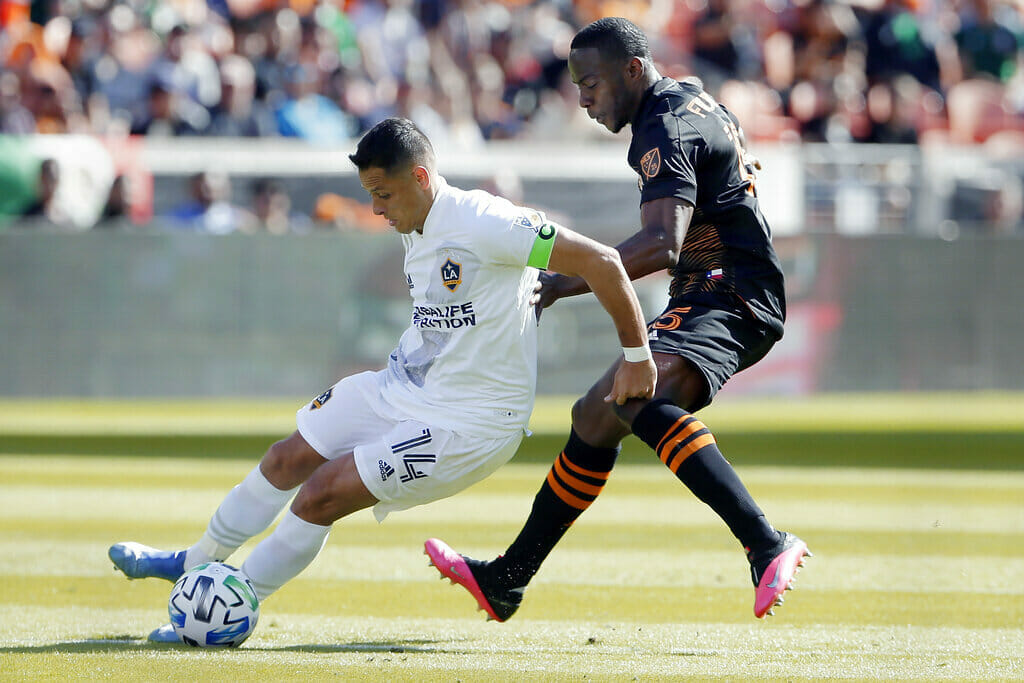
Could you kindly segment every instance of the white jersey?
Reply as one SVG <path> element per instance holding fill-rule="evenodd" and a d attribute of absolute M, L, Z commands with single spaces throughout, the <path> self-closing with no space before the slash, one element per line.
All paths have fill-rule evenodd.
<path fill-rule="evenodd" d="M 546 268 L 556 232 L 541 214 L 480 190 L 466 191 L 449 186 L 441 179 L 421 233 L 402 235 L 406 251 L 405 274 L 413 301 L 412 321 L 389 358 L 382 398 L 390 404 L 422 420 L 460 433 L 492 435 L 497 431 L 525 430 L 533 407 L 536 384 L 537 322 L 530 301 L 540 268 Z"/>

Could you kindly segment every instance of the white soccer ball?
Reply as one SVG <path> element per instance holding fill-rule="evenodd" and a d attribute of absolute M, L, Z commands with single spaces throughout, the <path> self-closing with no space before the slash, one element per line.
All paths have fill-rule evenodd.
<path fill-rule="evenodd" d="M 259 616 L 259 602 L 251 581 L 239 570 L 227 564 L 214 562 L 200 565 L 188 571 L 179 578 L 172 589 L 168 604 L 168 612 L 175 632 L 184 643 L 198 647 L 235 647 L 245 641 L 254 630 Z"/>

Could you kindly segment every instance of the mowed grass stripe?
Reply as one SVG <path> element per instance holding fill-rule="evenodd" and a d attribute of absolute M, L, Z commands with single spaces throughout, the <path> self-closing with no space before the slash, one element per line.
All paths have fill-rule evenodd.
<path fill-rule="evenodd" d="M 757 497 L 760 505 L 775 526 L 800 532 L 805 524 L 812 528 L 854 531 L 903 530 L 921 532 L 932 528 L 961 532 L 1021 534 L 1024 530 L 1024 507 L 1016 503 L 989 504 L 980 489 L 976 503 L 916 500 L 909 491 L 898 497 L 806 501 L 775 486 L 769 494 Z M 78 520 L 133 519 L 141 525 L 154 521 L 193 522 L 202 529 L 228 489 L 121 490 L 112 476 L 109 487 L 67 487 L 56 489 L 43 486 L 3 486 L 0 520 L 30 516 L 39 519 L 65 520 L 71 514 Z M 607 524 L 646 524 L 656 520 L 666 528 L 719 525 L 720 521 L 709 508 L 689 494 L 633 496 L 613 495 L 608 491 L 585 513 L 588 521 Z M 489 521 L 519 525 L 527 518 L 532 496 L 521 493 L 489 493 L 473 489 L 415 510 L 417 519 L 437 523 L 440 528 L 457 526 L 464 520 L 485 516 Z M 345 524 L 375 524 L 369 511 L 360 511 Z M 501 482 L 500 472 L 491 479 Z"/>
<path fill-rule="evenodd" d="M 728 386 L 715 404 L 701 411 L 701 419 L 713 429 L 775 431 L 811 429 L 818 432 L 841 431 L 939 431 L 946 430 L 977 431 L 1024 431 L 1024 392 L 920 393 L 830 394 L 804 398 L 786 397 L 731 399 Z M 274 399 L 100 400 L 48 400 L 0 399 L 0 434 L 46 433 L 51 434 L 200 434 L 289 433 L 294 427 L 294 412 L 313 396 Z M 567 434 L 570 421 L 570 408 L 576 396 L 539 396 L 529 425 L 535 432 Z"/>
<path fill-rule="evenodd" d="M 92 638 L 81 627 L 81 614 L 67 615 L 64 610 L 28 609 L 17 615 L 40 632 L 76 634 L 81 639 L 34 647 L 17 644 L 0 650 L 0 665 L 29 679 L 52 678 L 74 661 L 74 678 L 87 679 L 116 676 L 120 665 L 133 680 L 177 679 L 200 680 L 248 679 L 287 680 L 339 678 L 349 681 L 407 680 L 412 681 L 484 681 L 647 680 L 770 679 L 807 680 L 813 678 L 908 679 L 935 680 L 943 678 L 1007 680 L 1019 671 L 1020 634 L 1010 630 L 906 627 L 739 625 L 710 622 L 663 625 L 607 621 L 597 625 L 548 620 L 484 625 L 469 619 L 402 619 L 329 616 L 313 621 L 304 615 L 281 614 L 239 649 L 213 653 L 172 646 L 153 646 L 123 637 L 137 625 L 139 617 L 127 610 L 93 610 L 111 628 L 109 640 Z M 857 657 L 835 652 L 837 645 L 855 642 L 863 655 Z M 908 656 L 901 646 L 909 641 L 918 644 L 918 651 Z M 0 608 L 0 624 L 9 615 Z"/>
<path fill-rule="evenodd" d="M 890 557 L 972 557 L 1019 558 L 1024 556 L 1024 533 L 986 533 L 953 531 L 937 528 L 918 531 L 859 531 L 855 534 L 802 524 L 798 528 L 811 545 L 814 552 L 827 556 L 856 555 L 871 549 Z M 204 521 L 147 521 L 143 528 L 135 519 L 78 520 L 58 525 L 52 520 L 32 517 L 8 517 L 0 522 L 0 541 L 13 544 L 34 543 L 42 539 L 50 543 L 83 543 L 89 550 L 80 558 L 105 558 L 108 546 L 118 541 L 139 540 L 156 547 L 172 549 L 186 547 L 195 541 L 206 527 Z M 615 554 L 672 549 L 681 551 L 720 552 L 734 558 L 742 556 L 740 546 L 722 523 L 667 527 L 656 522 L 619 524 L 595 522 L 584 517 L 575 524 L 559 545 L 553 558 L 568 550 L 595 549 L 599 553 Z M 407 514 L 401 522 L 390 520 L 384 525 L 343 521 L 335 526 L 328 547 L 403 548 L 419 553 L 425 539 L 440 536 L 458 550 L 474 557 L 489 559 L 501 553 L 519 530 L 519 524 L 476 522 L 454 525 L 419 521 Z M 262 534 L 238 551 L 241 557 Z"/>
<path fill-rule="evenodd" d="M 1024 497 L 1024 472 L 953 472 L 934 470 L 892 470 L 883 478 L 865 476 L 865 470 L 834 468 L 788 468 L 745 466 L 737 469 L 755 496 L 776 496 L 781 488 L 789 498 L 817 502 L 844 499 L 911 499 L 917 502 L 973 504 L 977 502 L 979 489 L 985 489 L 985 503 L 1014 505 Z M 225 492 L 240 481 L 258 461 L 217 460 L 202 469 L 203 477 L 197 481 L 195 459 L 154 459 L 148 464 L 137 459 L 72 457 L 23 456 L 0 456 L 0 480 L 15 486 L 42 487 L 51 489 L 108 488 L 116 480 L 116 490 L 153 489 L 157 496 L 169 490 L 198 489 Z M 689 492 L 662 464 L 653 462 L 648 466 L 637 464 L 619 464 L 602 496 L 612 499 L 622 496 L 678 496 L 684 499 L 692 498 Z M 512 493 L 534 495 L 548 472 L 544 465 L 513 463 L 502 468 L 500 480 L 487 480 L 472 488 L 472 492 L 487 495 Z"/>
<path fill-rule="evenodd" d="M 1024 596 L 1024 584 L 1016 579 L 1024 574 L 1024 559 L 975 555 L 960 557 L 927 555 L 899 556 L 878 553 L 870 563 L 863 562 L 863 555 L 836 555 L 819 552 L 809 563 L 812 570 L 801 584 L 813 590 L 843 591 L 852 584 L 872 587 L 877 592 L 912 593 L 961 592 Z M 741 552 L 686 551 L 687 545 L 670 550 L 628 550 L 630 562 L 623 562 L 622 553 L 606 550 L 581 550 L 563 547 L 546 562 L 534 585 L 557 584 L 604 586 L 614 591 L 623 586 L 638 585 L 668 589 L 749 588 L 749 571 Z M 335 538 L 303 573 L 302 579 L 334 581 L 377 582 L 433 582 L 440 576 L 430 568 L 416 546 L 379 547 L 354 545 Z M 0 542 L 0 577 L 21 575 L 26 555 L 33 558 L 33 577 L 86 577 L 124 579 L 92 542 Z M 248 548 L 239 551 L 230 561 L 239 566 L 248 554 Z"/>
<path fill-rule="evenodd" d="M 10 484 L 63 486 L 68 485 L 110 486 L 112 478 L 126 487 L 163 488 L 223 487 L 235 485 L 256 465 L 261 454 L 255 453 L 249 461 L 211 457 L 198 463 L 194 458 L 138 458 L 67 455 L 0 454 L 0 481 Z M 1024 472 L 1004 471 L 998 472 L 931 469 L 888 469 L 882 476 L 873 468 L 809 467 L 791 468 L 750 464 L 738 467 L 748 485 L 781 486 L 809 493 L 825 489 L 828 493 L 917 491 L 919 497 L 935 490 L 939 498 L 975 492 L 980 486 L 986 489 L 986 498 L 995 502 L 1024 490 Z M 619 463 L 609 481 L 608 489 L 630 494 L 686 492 L 684 488 L 660 462 L 645 463 Z M 478 491 L 507 490 L 535 493 L 551 464 L 513 462 L 501 468 L 501 484 L 489 478 L 471 488 Z"/>
<path fill-rule="evenodd" d="M 752 588 L 710 586 L 669 589 L 660 586 L 622 585 L 616 587 L 540 582 L 530 588 L 516 621 L 532 619 L 595 622 L 624 619 L 640 624 L 715 621 L 740 624 L 752 622 Z M 999 595 L 966 591 L 944 592 L 941 601 L 917 592 L 858 590 L 853 604 L 850 589 L 820 590 L 801 585 L 787 595 L 787 604 L 777 612 L 779 623 L 849 624 L 852 608 L 857 611 L 857 622 L 879 625 L 956 626 L 967 628 L 1018 628 L 1024 615 L 1024 595 Z M 477 606 L 465 590 L 451 588 L 447 582 L 330 580 L 299 577 L 262 605 L 262 618 L 272 620 L 275 612 L 321 615 L 372 616 L 396 618 L 459 617 L 472 613 Z M 5 605 L 61 607 L 69 605 L 104 608 L 153 606 L 153 628 L 166 621 L 166 601 L 171 586 L 164 582 L 135 581 L 111 585 L 111 579 L 76 577 L 5 576 L 0 599 Z"/>

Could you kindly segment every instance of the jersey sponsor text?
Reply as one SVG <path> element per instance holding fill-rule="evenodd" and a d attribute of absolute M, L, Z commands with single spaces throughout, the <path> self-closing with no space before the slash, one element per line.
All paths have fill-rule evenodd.
<path fill-rule="evenodd" d="M 473 307 L 473 301 L 461 304 L 442 306 L 414 306 L 413 317 L 413 324 L 420 329 L 453 329 L 476 326 L 476 314 Z"/>

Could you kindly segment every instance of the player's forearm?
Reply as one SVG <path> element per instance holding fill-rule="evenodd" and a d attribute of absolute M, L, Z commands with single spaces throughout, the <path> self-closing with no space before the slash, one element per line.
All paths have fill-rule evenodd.
<path fill-rule="evenodd" d="M 663 271 L 674 266 L 678 258 L 678 252 L 675 248 L 675 243 L 667 239 L 652 238 L 647 233 L 639 232 L 616 246 L 623 268 L 629 280 L 636 280 L 653 273 Z M 584 277 L 560 275 L 557 279 L 557 299 L 589 293 L 594 289 Z"/>

